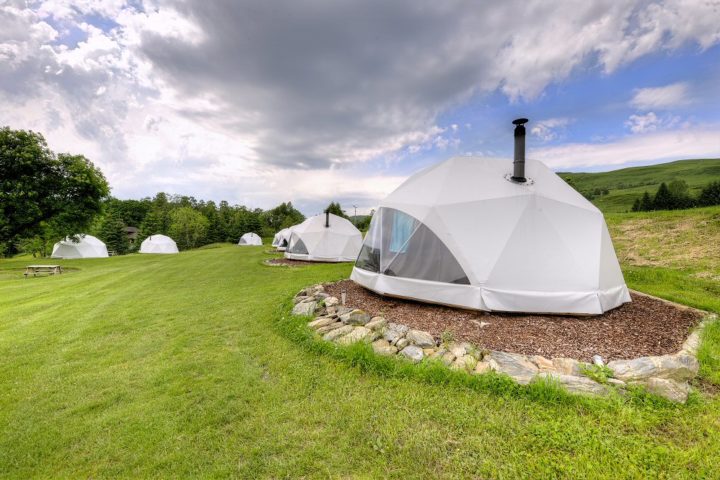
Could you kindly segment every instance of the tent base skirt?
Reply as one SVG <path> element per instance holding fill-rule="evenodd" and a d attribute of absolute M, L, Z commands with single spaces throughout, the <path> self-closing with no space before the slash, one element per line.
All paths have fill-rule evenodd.
<path fill-rule="evenodd" d="M 354 267 L 350 278 L 363 287 L 383 295 L 475 310 L 504 312 L 567 315 L 598 315 L 631 301 L 628 289 L 623 285 L 604 290 L 596 290 L 584 292 L 554 292 L 498 290 L 475 285 L 462 285 L 389 276 L 367 271 Z"/>
<path fill-rule="evenodd" d="M 313 262 L 337 263 L 346 262 L 355 262 L 357 257 L 335 257 L 331 258 L 321 257 L 305 254 L 295 254 L 285 251 L 284 257 L 288 259 L 295 260 Z"/>

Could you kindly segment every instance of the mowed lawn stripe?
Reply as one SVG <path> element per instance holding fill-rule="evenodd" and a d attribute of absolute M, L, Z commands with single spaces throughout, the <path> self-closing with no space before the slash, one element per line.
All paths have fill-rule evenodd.
<path fill-rule="evenodd" d="M 62 263 L 80 268 L 60 277 L 25 280 L 4 274 L 0 283 L 0 359 L 0 476 L 11 478 L 48 477 L 354 477 L 455 478 L 465 476 L 490 477 L 619 477 L 712 475 L 720 449 L 719 400 L 697 401 L 684 407 L 617 401 L 552 402 L 476 391 L 360 372 L 346 363 L 307 349 L 288 338 L 276 324 L 290 296 L 305 285 L 347 277 L 349 265 L 315 265 L 294 269 L 262 266 L 264 248 L 225 246 L 164 257 L 138 255 Z M 1 261 L 0 268 L 18 267 L 28 260 Z"/>

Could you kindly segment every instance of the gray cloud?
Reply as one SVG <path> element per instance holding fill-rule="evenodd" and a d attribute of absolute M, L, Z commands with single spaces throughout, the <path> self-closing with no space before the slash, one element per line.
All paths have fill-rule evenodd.
<path fill-rule="evenodd" d="M 657 25 L 656 19 L 677 21 L 681 5 L 620 4 L 612 1 L 559 3 L 516 1 L 488 4 L 460 0 L 440 2 L 411 0 L 390 2 L 372 0 L 360 2 L 315 0 L 306 2 L 291 0 L 268 2 L 222 0 L 172 3 L 172 7 L 197 24 L 205 35 L 204 40 L 190 39 L 186 42 L 152 33 L 143 36 L 141 51 L 185 95 L 212 94 L 224 108 L 214 113 L 216 122 L 230 130 L 255 132 L 259 138 L 256 153 L 262 162 L 286 167 L 319 168 L 361 160 L 416 141 L 433 126 L 439 112 L 475 93 L 501 89 L 513 98 L 534 97 L 548 84 L 567 75 L 575 68 L 592 61 L 611 71 L 625 60 L 647 53 L 643 48 L 679 44 L 692 38 L 685 25 L 677 32 L 672 24 Z M 708 38 L 708 28 L 719 28 L 704 26 L 703 38 Z"/>
<path fill-rule="evenodd" d="M 555 2 L 510 0 L 503 2 L 404 0 L 393 1 L 279 0 L 271 2 L 243 0 L 149 0 L 143 3 L 93 0 L 58 0 L 28 3 L 0 1 L 0 97 L 4 107 L 0 119 L 24 128 L 40 126 L 65 148 L 89 152 L 124 192 L 151 191 L 168 184 L 196 193 L 239 192 L 271 203 L 286 198 L 289 183 L 304 185 L 294 193 L 298 202 L 334 198 L 360 199 L 389 172 L 376 173 L 361 163 L 406 151 L 408 155 L 452 142 L 452 133 L 438 129 L 438 116 L 472 96 L 498 91 L 517 103 L 540 96 L 547 85 L 568 77 L 574 70 L 592 67 L 609 72 L 645 54 L 690 44 L 706 49 L 720 41 L 717 1 L 685 3 L 681 0 L 618 2 L 612 0 Z M 312 180 L 322 175 L 344 190 L 319 192 Z M 368 199 L 385 193 L 375 189 Z"/>

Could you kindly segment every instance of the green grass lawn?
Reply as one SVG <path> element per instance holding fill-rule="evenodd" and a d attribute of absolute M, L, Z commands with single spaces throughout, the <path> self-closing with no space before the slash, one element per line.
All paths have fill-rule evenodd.
<path fill-rule="evenodd" d="M 297 332 L 302 320 L 286 318 L 290 297 L 305 285 L 348 277 L 350 265 L 315 265 L 294 269 L 263 266 L 266 247 L 219 246 L 169 256 L 135 255 L 105 259 L 61 262 L 69 271 L 61 276 L 23 279 L 22 270 L 32 259 L 0 260 L 0 474 L 3 478 L 194 477 L 287 478 L 504 478 L 707 478 L 720 476 L 717 466 L 720 453 L 720 396 L 694 395 L 686 406 L 674 406 L 647 396 L 589 400 L 522 388 L 486 387 L 460 382 L 444 385 L 421 379 L 422 375 L 393 375 L 368 371 L 350 355 L 333 354 Z M 678 276 L 657 279 L 664 287 L 650 288 L 655 270 L 665 266 L 630 268 L 628 283 L 706 306 L 715 305 L 710 293 Z M 703 373 L 707 382 L 720 383 L 720 333 L 714 330 L 704 348 Z"/>

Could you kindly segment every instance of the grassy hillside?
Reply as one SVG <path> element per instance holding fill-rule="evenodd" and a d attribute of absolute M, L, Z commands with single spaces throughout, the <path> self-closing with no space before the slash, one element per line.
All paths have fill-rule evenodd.
<path fill-rule="evenodd" d="M 700 189 L 712 181 L 720 180 L 720 159 L 699 159 L 697 160 L 685 160 L 649 166 L 625 168 L 608 172 L 592 173 L 560 173 L 561 177 L 572 182 L 580 192 L 590 192 L 597 188 L 605 188 L 609 189 L 609 194 L 596 197 L 592 200 L 603 212 L 624 212 L 630 210 L 635 199 L 641 197 L 644 191 L 654 194 L 661 182 L 669 183 L 674 180 L 685 180 L 690 188 L 691 194 L 696 195 Z"/>
<path fill-rule="evenodd" d="M 720 312 L 720 206 L 685 210 L 615 214 L 605 215 L 613 239 L 616 252 L 626 275 L 626 280 L 640 290 L 704 309 Z"/>
<path fill-rule="evenodd" d="M 716 475 L 720 444 L 720 396 L 694 396 L 689 405 L 676 407 L 644 397 L 632 400 L 547 397 L 525 390 L 474 390 L 460 384 L 442 385 L 406 378 L 390 378 L 360 369 L 294 341 L 280 326 L 291 296 L 305 285 L 347 277 L 350 265 L 315 265 L 294 269 L 262 266 L 264 247 L 219 246 L 170 256 L 134 255 L 82 261 L 62 261 L 69 271 L 62 276 L 22 279 L 22 270 L 30 259 L 0 260 L 0 469 L 0 478 L 145 478 L 230 477 L 253 478 L 563 478 L 711 477 Z M 694 273 L 717 268 L 712 248 L 684 257 L 679 254 L 666 262 L 646 234 L 668 230 L 669 226 L 651 227 L 645 215 L 611 217 L 621 257 L 629 262 L 628 281 L 632 287 L 644 287 L 699 306 L 717 306 L 718 280 L 704 274 L 689 282 Z M 720 334 L 704 342 L 703 373 L 707 382 L 720 382 Z M 658 242 L 660 248 L 704 244 L 717 237 L 717 224 L 712 222 L 710 238 L 679 234 L 668 244 Z M 700 221 L 715 222 L 720 209 L 706 210 Z M 647 242 L 636 249 L 630 237 Z"/>

